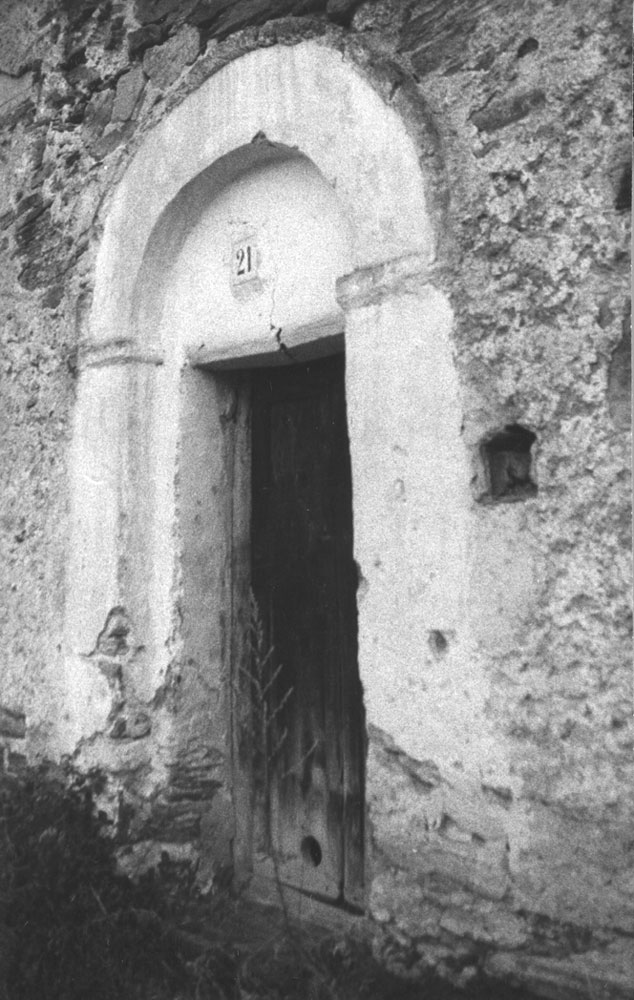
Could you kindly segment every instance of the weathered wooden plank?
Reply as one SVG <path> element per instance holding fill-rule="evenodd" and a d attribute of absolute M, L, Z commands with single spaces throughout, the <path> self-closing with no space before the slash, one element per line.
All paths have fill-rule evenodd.
<path fill-rule="evenodd" d="M 345 416 L 343 357 L 258 374 L 253 401 L 253 584 L 269 638 L 275 649 L 274 664 L 279 670 L 272 688 L 270 733 L 272 836 L 284 880 L 335 899 L 342 896 L 345 869 L 344 850 L 361 855 L 362 833 L 362 789 L 359 727 L 360 695 L 356 657 L 355 569 L 352 554 L 352 521 L 350 467 Z M 344 832 L 347 797 L 350 802 L 349 833 Z M 357 881 L 362 866 L 349 863 Z"/>

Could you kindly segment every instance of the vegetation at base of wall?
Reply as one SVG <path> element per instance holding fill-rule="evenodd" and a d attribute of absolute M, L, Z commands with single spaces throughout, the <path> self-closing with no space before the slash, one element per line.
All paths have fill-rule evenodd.
<path fill-rule="evenodd" d="M 103 782 L 99 774 L 80 775 L 69 768 L 57 768 L 46 765 L 15 776 L 3 775 L 0 783 L 0 998 L 8 1000 L 86 1000 L 108 1000 L 116 996 L 145 997 L 148 986 L 170 990 L 182 980 L 186 969 L 179 948 L 166 939 L 167 896 L 156 875 L 134 883 L 116 873 L 115 842 L 108 834 L 108 819 L 94 810 L 94 800 Z"/>
<path fill-rule="evenodd" d="M 199 895 L 192 870 L 183 869 L 164 856 L 159 868 L 134 882 L 117 871 L 116 844 L 108 818 L 94 806 L 105 779 L 98 771 L 82 775 L 69 766 L 42 765 L 13 774 L 0 771 L 0 1000 L 241 1000 L 407 1000 L 508 999 L 509 993 L 490 988 L 464 994 L 438 980 L 407 982 L 392 975 L 374 960 L 367 941 L 319 934 L 314 927 L 291 925 L 278 909 L 277 923 L 270 910 L 257 916 L 256 907 L 226 896 L 210 899 Z"/>
<path fill-rule="evenodd" d="M 95 800 L 104 785 L 100 773 L 79 774 L 73 768 L 43 765 L 18 774 L 0 773 L 0 1000 L 135 1000 L 274 1000 L 296 997 L 330 1000 L 337 995 L 330 981 L 337 970 L 327 970 L 323 961 L 291 936 L 275 947 L 240 955 L 232 941 L 238 921 L 229 898 L 212 905 L 198 894 L 193 879 L 165 858 L 158 869 L 135 882 L 117 872 L 116 845 L 107 817 L 95 809 Z"/>

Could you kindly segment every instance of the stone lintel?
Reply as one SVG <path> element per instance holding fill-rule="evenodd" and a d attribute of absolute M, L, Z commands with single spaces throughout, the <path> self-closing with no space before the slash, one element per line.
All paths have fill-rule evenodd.
<path fill-rule="evenodd" d="M 395 258 L 357 270 L 338 279 L 336 287 L 336 295 L 339 305 L 346 311 L 379 302 L 387 297 L 401 293 L 415 291 L 430 283 L 434 272 L 426 257 L 421 254 L 414 253 Z"/>
<path fill-rule="evenodd" d="M 81 369 L 128 364 L 153 365 L 157 366 L 163 364 L 164 358 L 160 350 L 145 349 L 130 338 L 112 338 L 112 339 L 95 342 L 83 341 L 79 346 L 79 363 Z"/>
<path fill-rule="evenodd" d="M 212 369 L 238 369 L 277 366 L 292 363 L 302 363 L 336 353 L 344 348 L 344 316 L 338 311 L 319 320 L 293 327 L 273 329 L 268 337 L 260 336 L 245 337 L 241 342 L 231 341 L 224 344 L 220 338 L 212 338 L 210 343 L 188 348 L 186 352 L 187 361 L 193 367 L 206 367 Z"/>

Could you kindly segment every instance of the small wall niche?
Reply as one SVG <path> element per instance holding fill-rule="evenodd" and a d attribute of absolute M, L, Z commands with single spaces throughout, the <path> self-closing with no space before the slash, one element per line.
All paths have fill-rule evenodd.
<path fill-rule="evenodd" d="M 521 59 L 530 54 L 538 50 L 539 46 L 538 40 L 532 37 L 529 37 L 523 41 L 518 48 L 517 53 L 517 58 Z"/>
<path fill-rule="evenodd" d="M 491 435 L 481 444 L 480 453 L 484 468 L 485 492 L 480 498 L 481 502 L 512 502 L 526 499 L 535 495 L 538 490 L 533 478 L 531 449 L 537 437 L 534 433 L 518 424 L 512 424 Z"/>

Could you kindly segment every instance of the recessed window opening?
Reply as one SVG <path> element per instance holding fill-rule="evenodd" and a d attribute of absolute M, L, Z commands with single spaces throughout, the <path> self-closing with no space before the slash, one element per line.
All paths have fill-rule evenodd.
<path fill-rule="evenodd" d="M 481 445 L 481 454 L 485 469 L 487 492 L 482 500 L 492 502 L 506 502 L 522 500 L 535 495 L 537 491 L 537 487 L 532 477 L 532 460 L 531 449 L 537 437 L 534 433 L 518 424 L 513 424 L 494 434 Z"/>

